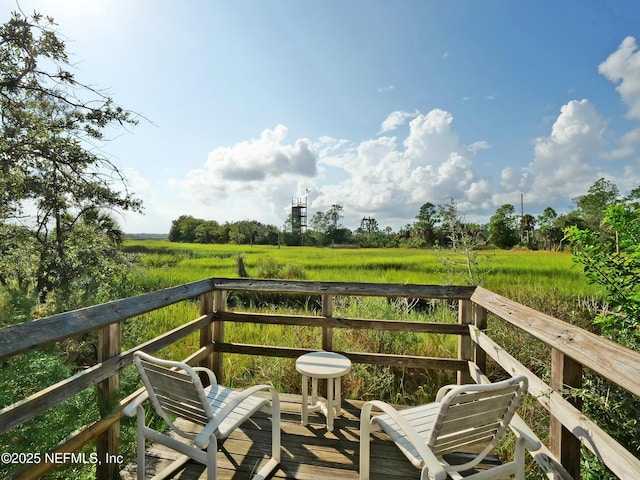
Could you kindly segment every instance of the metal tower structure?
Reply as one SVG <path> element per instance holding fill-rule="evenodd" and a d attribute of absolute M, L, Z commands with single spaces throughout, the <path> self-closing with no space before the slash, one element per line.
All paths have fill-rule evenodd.
<path fill-rule="evenodd" d="M 302 198 L 292 198 L 291 222 L 292 226 L 292 234 L 300 236 L 301 245 L 304 245 L 304 238 L 307 228 L 307 198 L 306 196 Z"/>

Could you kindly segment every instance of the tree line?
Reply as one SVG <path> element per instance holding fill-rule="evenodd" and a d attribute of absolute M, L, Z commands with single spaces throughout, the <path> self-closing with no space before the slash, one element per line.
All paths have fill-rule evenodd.
<path fill-rule="evenodd" d="M 183 215 L 172 222 L 168 237 L 170 241 L 174 242 L 222 244 L 230 243 L 241 244 L 259 244 L 276 245 L 280 240 L 280 230 L 272 225 L 267 225 L 257 221 L 247 221 L 229 222 L 221 224 L 214 220 L 207 220 L 196 218 L 190 215 Z"/>
<path fill-rule="evenodd" d="M 506 249 L 520 245 L 533 249 L 558 250 L 566 246 L 565 232 L 570 227 L 605 233 L 602 224 L 605 210 L 609 205 L 640 198 L 640 187 L 634 189 L 628 197 L 622 198 L 616 185 L 602 177 L 594 183 L 585 194 L 571 200 L 575 206 L 570 212 L 560 214 L 548 206 L 538 217 L 522 212 L 518 214 L 514 205 L 506 204 L 497 208 L 487 224 L 465 222 L 454 199 L 448 203 L 435 205 L 429 202 L 421 205 L 414 222 L 404 226 L 394 233 L 390 227 L 381 229 L 377 220 L 371 217 L 363 218 L 360 225 L 352 230 L 342 224 L 344 207 L 340 204 L 333 204 L 328 210 L 315 212 L 305 232 L 297 228 L 295 219 L 289 217 L 282 228 L 253 221 L 244 221 L 221 224 L 213 220 L 206 220 L 184 215 L 173 221 L 169 234 L 169 240 L 177 242 L 211 243 L 309 245 L 320 246 L 351 244 L 363 247 L 456 248 L 462 239 L 472 239 L 476 246 L 489 246 Z"/>

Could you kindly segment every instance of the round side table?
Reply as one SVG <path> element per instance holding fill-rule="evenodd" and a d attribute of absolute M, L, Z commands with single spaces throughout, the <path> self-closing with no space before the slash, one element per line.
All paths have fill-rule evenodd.
<path fill-rule="evenodd" d="M 309 412 L 321 411 L 327 418 L 327 430 L 332 432 L 334 416 L 339 416 L 341 412 L 341 377 L 350 372 L 351 368 L 351 362 L 347 357 L 333 352 L 321 351 L 303 355 L 296 360 L 296 370 L 302 374 L 302 425 L 307 425 Z M 326 404 L 318 399 L 318 379 L 327 379 L 327 395 Z M 311 378 L 312 383 L 311 406 L 308 402 L 308 378 Z"/>

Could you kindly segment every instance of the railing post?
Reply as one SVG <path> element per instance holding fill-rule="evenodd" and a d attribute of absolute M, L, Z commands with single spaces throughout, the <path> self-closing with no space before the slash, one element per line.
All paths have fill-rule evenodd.
<path fill-rule="evenodd" d="M 571 476 L 575 479 L 580 479 L 580 441 L 568 430 L 562 424 L 557 418 L 551 416 L 550 423 L 549 447 L 551 451 Z M 558 349 L 552 348 L 551 371 L 551 379 L 550 386 L 554 391 L 561 392 L 564 387 L 573 387 L 580 388 L 582 384 L 582 365 L 576 362 Z M 582 404 L 581 399 L 569 396 L 568 401 L 581 410 Z"/>
<path fill-rule="evenodd" d="M 460 299 L 459 302 L 459 310 L 458 323 L 467 325 L 471 324 L 473 320 L 473 303 L 469 300 Z M 458 358 L 464 360 L 468 361 L 472 360 L 472 341 L 470 335 L 460 335 L 458 343 Z M 457 372 L 457 383 L 461 385 L 462 384 L 474 383 L 467 369 Z"/>
<path fill-rule="evenodd" d="M 329 351 L 333 351 L 333 327 L 326 327 L 322 327 L 322 350 Z M 326 318 L 332 317 L 333 311 L 333 296 L 328 294 L 322 294 L 322 315 Z M 319 394 L 325 397 L 328 395 L 326 382 L 320 382 L 319 390 Z"/>
<path fill-rule="evenodd" d="M 326 327 L 326 326 L 322 328 L 322 349 L 328 351 L 333 350 L 333 327 Z M 331 318 L 333 310 L 332 295 L 324 294 L 322 296 L 322 315 L 327 318 Z"/>
<path fill-rule="evenodd" d="M 118 460 L 120 441 L 120 421 L 110 427 L 96 439 L 96 451 L 99 461 L 96 467 L 96 480 L 116 480 L 120 478 L 119 474 L 120 466 Z M 99 413 L 102 419 L 110 415 L 119 404 L 120 376 L 119 371 L 97 384 L 97 397 Z M 97 362 L 101 363 L 121 353 L 121 324 L 117 322 L 99 329 Z"/>
<path fill-rule="evenodd" d="M 486 331 L 487 327 L 487 310 L 479 305 L 473 303 L 473 308 L 474 324 L 479 331 Z M 486 372 L 486 360 L 487 356 L 485 351 L 473 342 L 473 352 L 474 361 L 482 372 Z"/>
<path fill-rule="evenodd" d="M 210 315 L 213 311 L 213 292 L 208 292 L 200 296 L 200 315 Z M 207 325 L 200 330 L 200 348 L 211 346 L 213 339 L 213 322 Z M 212 370 L 214 369 L 213 355 L 211 352 L 206 358 L 202 360 L 201 365 Z M 209 379 L 203 373 L 201 377 L 203 381 Z"/>
<path fill-rule="evenodd" d="M 215 350 L 215 345 L 224 342 L 224 322 L 214 316 L 212 338 L 214 346 L 211 363 L 211 367 L 217 378 L 218 382 L 223 383 L 223 353 Z M 222 290 L 215 290 L 213 293 L 213 308 L 214 314 L 226 311 L 227 292 Z"/>

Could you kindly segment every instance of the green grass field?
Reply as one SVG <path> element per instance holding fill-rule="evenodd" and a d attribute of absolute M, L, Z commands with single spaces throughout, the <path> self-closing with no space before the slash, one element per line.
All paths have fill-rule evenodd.
<path fill-rule="evenodd" d="M 127 250 L 140 252 L 143 268 L 136 280 L 147 289 L 162 288 L 211 277 L 238 277 L 236 258 L 243 255 L 249 277 L 259 277 L 261 265 L 267 262 L 276 263 L 282 267 L 295 266 L 302 271 L 306 280 L 433 284 L 466 284 L 464 258 L 446 250 L 400 249 L 339 249 L 308 247 L 291 247 L 183 244 L 157 240 L 127 240 Z M 507 295 L 517 290 L 539 292 L 563 297 L 588 298 L 599 296 L 597 289 L 587 284 L 578 266 L 573 265 L 571 253 L 519 250 L 512 251 L 486 250 L 479 253 L 480 263 L 479 267 L 485 288 Z"/>

